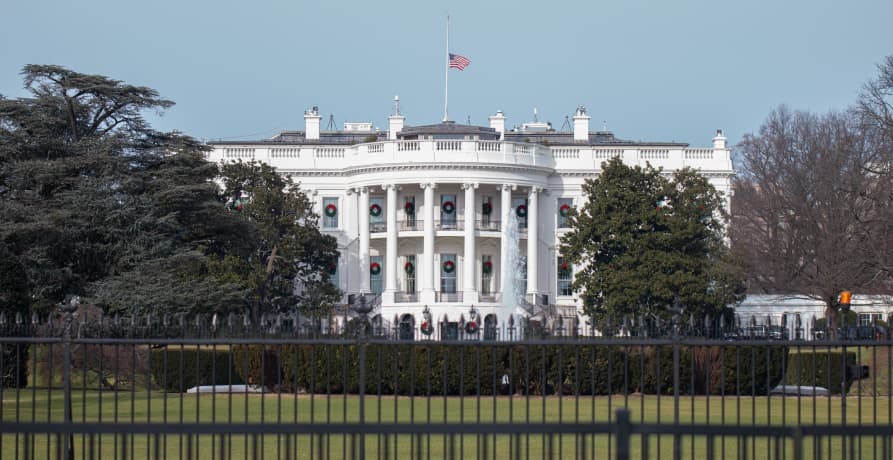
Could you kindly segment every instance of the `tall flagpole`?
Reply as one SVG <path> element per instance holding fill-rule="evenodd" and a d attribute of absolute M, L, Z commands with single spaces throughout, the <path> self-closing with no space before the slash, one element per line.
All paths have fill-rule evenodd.
<path fill-rule="evenodd" d="M 445 82 L 444 111 L 443 122 L 448 121 L 448 86 L 449 64 L 449 24 L 450 18 L 448 13 L 446 23 L 446 46 L 445 63 Z"/>

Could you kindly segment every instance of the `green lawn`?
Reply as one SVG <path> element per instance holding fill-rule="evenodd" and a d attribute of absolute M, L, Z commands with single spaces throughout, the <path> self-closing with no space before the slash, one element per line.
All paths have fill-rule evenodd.
<path fill-rule="evenodd" d="M 358 396 L 262 395 L 187 395 L 171 393 L 76 391 L 72 403 L 73 420 L 121 424 L 150 422 L 164 426 L 169 433 L 123 437 L 108 435 L 91 438 L 77 434 L 74 449 L 89 458 L 91 445 L 100 459 L 125 450 L 128 457 L 185 458 L 190 451 L 194 458 L 244 458 L 246 453 L 263 452 L 266 458 L 308 458 L 314 457 L 351 458 L 361 449 L 360 439 L 339 435 L 317 436 L 302 435 L 257 437 L 212 435 L 197 437 L 181 436 L 176 429 L 178 423 L 358 423 L 360 405 Z M 368 396 L 365 405 L 366 423 L 403 423 L 417 425 L 444 423 L 499 422 L 523 423 L 572 423 L 613 422 L 616 409 L 629 408 L 633 423 L 673 423 L 676 407 L 673 398 L 640 395 L 605 397 L 542 396 L 522 397 L 414 397 Z M 681 424 L 797 426 L 817 424 L 864 425 L 892 425 L 890 398 L 862 397 L 843 398 L 717 397 L 681 397 L 677 408 Z M 367 435 L 364 441 L 367 457 L 409 458 L 430 450 L 432 459 L 448 456 L 447 447 L 451 445 L 457 458 L 482 456 L 481 448 L 493 459 L 515 456 L 542 458 L 544 449 L 553 452 L 553 458 L 593 457 L 600 458 L 615 454 L 616 445 L 607 434 L 581 436 L 543 433 L 527 436 L 494 436 L 471 435 L 448 437 L 443 435 L 399 436 Z M 3 422 L 42 422 L 63 420 L 63 402 L 61 390 L 5 390 L 2 401 Z M 717 457 L 735 458 L 746 448 L 747 455 L 772 458 L 777 454 L 792 458 L 791 442 L 778 445 L 764 438 L 740 443 L 734 436 L 715 439 L 712 446 Z M 28 440 L 21 435 L 3 434 L 0 449 L 3 458 L 23 458 L 27 446 L 37 458 L 54 457 L 58 439 L 44 435 Z M 650 458 L 671 458 L 672 436 L 660 436 L 644 442 L 637 436 L 631 442 L 635 459 L 646 446 Z M 684 457 L 705 458 L 708 447 L 705 437 L 682 436 L 681 444 Z M 821 440 L 821 457 L 842 458 L 843 437 Z M 868 438 L 854 445 L 863 458 L 880 457 L 881 440 Z M 810 459 L 819 454 L 808 439 L 805 452 Z"/>

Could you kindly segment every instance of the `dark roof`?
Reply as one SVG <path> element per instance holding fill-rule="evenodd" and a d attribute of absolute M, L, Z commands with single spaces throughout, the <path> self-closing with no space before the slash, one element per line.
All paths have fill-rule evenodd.
<path fill-rule="evenodd" d="M 528 142 L 549 145 L 620 146 L 626 145 L 649 146 L 658 146 L 674 148 L 684 148 L 688 146 L 688 143 L 668 142 L 642 142 L 620 139 L 616 138 L 612 132 L 608 131 L 589 132 L 588 142 L 584 141 L 576 141 L 572 132 L 566 131 L 527 132 L 516 131 L 506 131 L 504 140 L 518 142 Z"/>
<path fill-rule="evenodd" d="M 436 124 L 419 126 L 405 127 L 398 133 L 398 138 L 417 138 L 421 135 L 429 135 L 437 137 L 453 137 L 470 135 L 485 140 L 490 139 L 494 140 L 498 139 L 498 134 L 494 128 L 484 127 L 472 125 L 459 124 L 451 121 L 447 121 Z"/>

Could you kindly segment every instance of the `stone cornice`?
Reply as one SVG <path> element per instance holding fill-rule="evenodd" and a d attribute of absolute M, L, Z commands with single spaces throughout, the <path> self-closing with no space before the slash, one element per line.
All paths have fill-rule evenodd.
<path fill-rule="evenodd" d="M 554 168 L 539 166 L 482 163 L 419 163 L 417 164 L 387 164 L 356 167 L 334 170 L 307 169 L 295 170 L 281 169 L 280 172 L 294 176 L 333 176 L 348 177 L 361 174 L 408 171 L 435 170 L 478 170 L 501 171 L 520 173 L 530 173 L 548 176 L 555 174 Z"/>

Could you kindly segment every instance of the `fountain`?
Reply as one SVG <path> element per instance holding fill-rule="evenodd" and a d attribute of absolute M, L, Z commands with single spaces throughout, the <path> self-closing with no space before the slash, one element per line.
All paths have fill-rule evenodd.
<path fill-rule="evenodd" d="M 514 207 L 508 212 L 508 218 L 504 225 L 506 225 L 505 237 L 501 243 L 501 252 L 503 259 L 500 275 L 502 286 L 501 306 L 497 309 L 497 317 L 502 324 L 508 324 L 510 316 L 515 316 L 514 323 L 521 324 L 521 319 L 532 313 L 523 307 L 528 303 L 524 300 L 525 288 L 522 284 L 520 276 L 524 267 L 521 260 L 519 244 L 519 224 Z"/>

